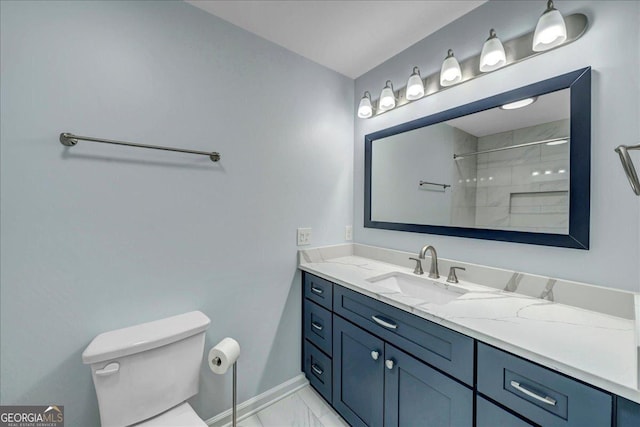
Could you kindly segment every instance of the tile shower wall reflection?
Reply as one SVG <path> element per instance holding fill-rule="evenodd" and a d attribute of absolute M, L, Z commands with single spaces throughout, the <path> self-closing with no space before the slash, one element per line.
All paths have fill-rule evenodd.
<path fill-rule="evenodd" d="M 477 155 L 476 207 L 475 227 L 563 234 L 568 233 L 569 143 L 550 145 L 543 144 Z M 478 151 L 482 151 L 516 145 L 530 142 L 569 136 L 569 119 L 556 121 L 486 136 L 478 138 Z"/>

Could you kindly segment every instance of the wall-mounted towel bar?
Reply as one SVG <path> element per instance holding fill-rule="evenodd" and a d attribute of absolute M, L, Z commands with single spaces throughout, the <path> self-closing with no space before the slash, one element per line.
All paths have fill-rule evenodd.
<path fill-rule="evenodd" d="M 448 184 L 443 184 L 430 182 L 424 181 L 419 181 L 419 186 L 430 185 L 441 187 L 443 188 L 443 192 L 447 188 L 452 186 Z"/>
<path fill-rule="evenodd" d="M 75 146 L 79 140 L 86 141 L 119 145 L 135 147 L 168 151 L 178 152 L 208 156 L 213 162 L 218 162 L 222 156 L 217 152 L 208 152 L 161 146 L 134 143 L 130 142 L 113 140 L 91 137 L 75 135 L 70 133 L 61 133 L 59 139 L 62 144 L 69 147 Z"/>
<path fill-rule="evenodd" d="M 633 163 L 627 150 L 640 150 L 640 143 L 639 145 L 629 146 L 622 145 L 618 146 L 615 150 L 619 155 L 625 172 L 629 180 L 631 187 L 635 194 L 640 196 L 640 182 Z"/>

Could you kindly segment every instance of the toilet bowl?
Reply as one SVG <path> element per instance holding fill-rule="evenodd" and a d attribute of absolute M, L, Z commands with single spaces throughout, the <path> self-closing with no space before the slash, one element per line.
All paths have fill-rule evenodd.
<path fill-rule="evenodd" d="M 179 427 L 207 427 L 207 424 L 199 417 L 188 403 L 184 402 L 176 407 L 152 418 L 137 424 L 135 424 L 135 427 Z"/>
<path fill-rule="evenodd" d="M 211 320 L 199 310 L 176 316 L 104 333 L 96 336 L 82 354 L 83 363 L 90 365 L 99 406 L 102 427 L 144 426 L 149 427 L 202 427 L 206 425 L 185 400 L 198 393 L 200 368 L 203 358 L 205 332 Z"/>

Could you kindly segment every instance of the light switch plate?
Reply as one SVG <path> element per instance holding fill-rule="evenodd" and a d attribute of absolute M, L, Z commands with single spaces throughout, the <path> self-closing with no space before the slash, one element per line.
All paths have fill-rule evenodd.
<path fill-rule="evenodd" d="M 297 245 L 299 246 L 310 245 L 311 241 L 311 237 L 312 229 L 310 228 L 298 228 L 297 231 Z"/>
<path fill-rule="evenodd" d="M 353 227 L 352 225 L 349 225 L 345 226 L 345 240 L 348 241 L 352 241 L 353 239 Z"/>

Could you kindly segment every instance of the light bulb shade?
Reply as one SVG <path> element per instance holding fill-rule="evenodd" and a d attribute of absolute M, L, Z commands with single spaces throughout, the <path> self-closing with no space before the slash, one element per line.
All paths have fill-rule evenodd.
<path fill-rule="evenodd" d="M 415 100 L 421 98 L 424 94 L 424 85 L 418 69 L 415 66 L 413 74 L 409 77 L 406 88 L 406 96 L 407 100 Z"/>
<path fill-rule="evenodd" d="M 359 104 L 358 111 L 358 117 L 363 118 L 368 118 L 372 116 L 373 114 L 373 110 L 370 98 L 368 92 L 365 92 L 365 94 L 362 98 Z"/>
<path fill-rule="evenodd" d="M 499 38 L 498 39 L 493 30 L 491 30 L 490 36 L 486 41 L 483 46 L 480 59 L 480 66 L 479 68 L 481 72 L 486 72 L 493 71 L 502 67 L 506 64 L 506 56 L 504 48 Z"/>
<path fill-rule="evenodd" d="M 444 87 L 453 85 L 461 81 L 462 74 L 461 71 L 460 66 L 457 60 L 453 55 L 453 51 L 449 49 L 449 53 L 444 61 L 441 68 L 440 79 L 440 84 Z"/>
<path fill-rule="evenodd" d="M 566 25 L 564 19 L 559 11 L 553 8 L 553 3 L 549 1 L 549 5 L 547 9 L 539 19 L 534 33 L 532 49 L 537 52 L 548 50 L 565 42 L 567 37 Z"/>
<path fill-rule="evenodd" d="M 386 85 L 381 92 L 379 100 L 378 107 L 381 111 L 386 111 L 394 108 L 396 104 L 395 96 L 391 82 L 388 80 Z"/>
<path fill-rule="evenodd" d="M 501 104 L 500 109 L 505 110 L 512 110 L 522 108 L 532 104 L 537 100 L 537 97 L 529 97 L 531 98 L 526 98 L 502 105 Z"/>

